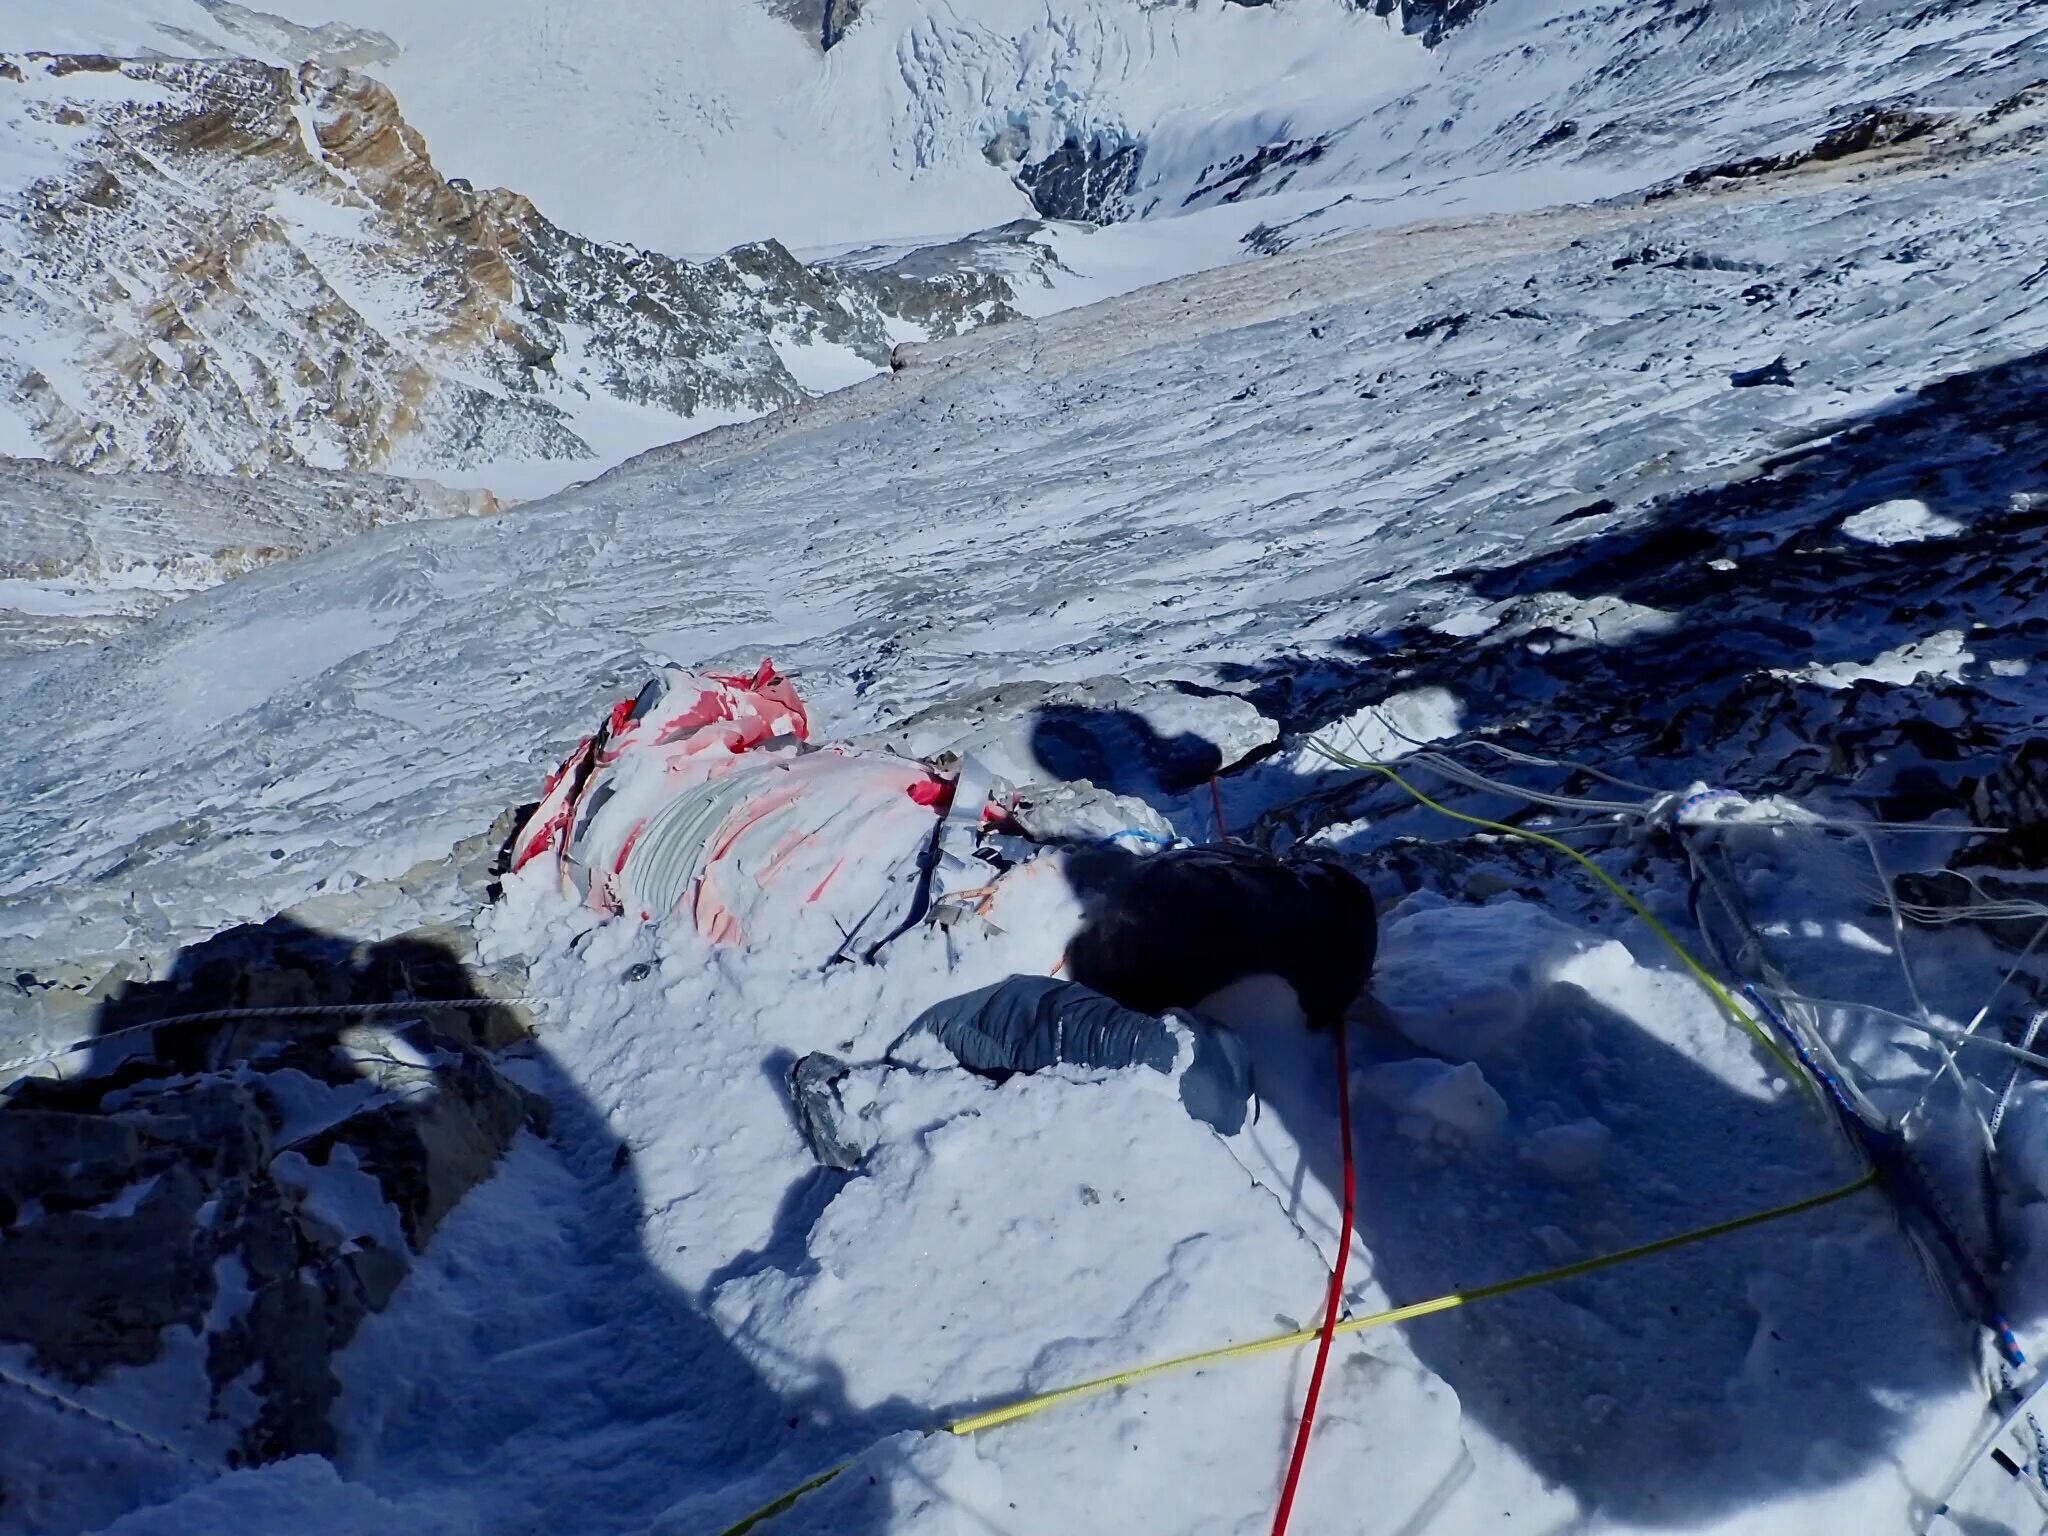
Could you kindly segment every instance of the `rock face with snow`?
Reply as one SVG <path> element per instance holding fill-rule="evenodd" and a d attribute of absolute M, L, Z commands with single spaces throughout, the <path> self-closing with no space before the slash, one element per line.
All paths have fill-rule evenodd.
<path fill-rule="evenodd" d="M 280 464 L 259 478 L 136 471 L 95 474 L 39 460 L 0 458 L 0 657 L 103 638 L 140 621 L 179 598 L 375 527 L 439 517 L 490 515 L 499 505 L 488 492 L 453 490 L 425 481 Z"/>
<path fill-rule="evenodd" d="M 523 1032 L 510 1007 L 387 1009 L 393 997 L 479 1003 L 463 965 L 435 935 L 358 946 L 284 920 L 223 934 L 186 950 L 164 981 L 115 989 L 100 1008 L 98 1043 L 68 1077 L 20 1079 L 0 1102 L 0 1342 L 28 1346 L 35 1369 L 74 1385 L 161 1365 L 179 1335 L 199 1345 L 225 1461 L 253 1462 L 336 1448 L 330 1410 L 339 1390 L 330 1362 L 367 1315 L 384 1307 L 437 1227 L 540 1108 L 492 1066 L 486 1052 Z M 216 1009 L 261 1010 L 263 1018 L 147 1025 Z M 373 1000 L 388 1011 L 351 1015 L 345 1005 Z M 174 1368 L 159 1390 L 176 1395 Z"/>
<path fill-rule="evenodd" d="M 388 90 L 367 76 L 309 65 L 295 71 L 246 61 L 117 61 L 101 57 L 18 55 L 0 59 L 0 122 L 31 154 L 0 231 L 0 397 L 36 449 L 73 466 L 251 472 L 282 464 L 437 472 L 473 480 L 509 460 L 561 465 L 560 480 L 626 426 L 645 443 L 683 434 L 692 420 L 733 420 L 802 398 L 808 353 L 833 372 L 884 367 L 893 340 L 950 333 L 1009 313 L 1007 279 L 969 272 L 929 275 L 806 267 L 772 240 L 696 265 L 579 237 L 550 223 L 525 198 L 444 179 Z"/>

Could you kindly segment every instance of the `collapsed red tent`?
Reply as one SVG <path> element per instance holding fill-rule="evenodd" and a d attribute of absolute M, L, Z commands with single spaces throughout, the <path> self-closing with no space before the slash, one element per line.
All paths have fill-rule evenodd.
<path fill-rule="evenodd" d="M 752 678 L 663 668 L 634 699 L 619 701 L 598 733 L 582 742 L 545 786 L 542 801 L 514 838 L 511 863 L 515 871 L 551 855 L 565 884 L 596 910 L 649 920 L 687 910 L 701 933 L 718 943 L 744 942 L 764 928 L 772 912 L 779 938 L 791 924 L 829 945 L 833 955 L 868 954 L 923 916 L 947 821 L 957 819 L 970 847 L 986 806 L 986 790 L 950 819 L 957 782 L 927 765 L 884 752 L 808 745 L 810 722 L 795 687 L 766 661 Z"/>

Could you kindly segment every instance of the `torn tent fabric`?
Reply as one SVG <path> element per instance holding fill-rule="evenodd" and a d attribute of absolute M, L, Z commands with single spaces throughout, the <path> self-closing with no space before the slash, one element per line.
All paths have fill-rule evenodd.
<path fill-rule="evenodd" d="M 717 943 L 739 943 L 773 925 L 780 939 L 794 915 L 800 943 L 814 936 L 833 955 L 866 954 L 923 915 L 934 869 L 964 839 L 948 836 L 956 783 L 921 763 L 881 752 L 807 745 L 810 722 L 794 686 L 765 663 L 752 678 L 664 668 L 632 700 L 620 701 L 598 733 L 581 744 L 545 786 L 542 800 L 516 836 L 510 854 L 514 870 L 552 856 L 566 885 L 594 910 L 651 920 L 686 911 L 701 932 Z M 987 786 L 976 785 L 962 807 L 966 845 L 978 831 Z"/>

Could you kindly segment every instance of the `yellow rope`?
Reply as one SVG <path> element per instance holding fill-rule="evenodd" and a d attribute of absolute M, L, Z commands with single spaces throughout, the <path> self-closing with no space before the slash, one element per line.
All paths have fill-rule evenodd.
<path fill-rule="evenodd" d="M 1801 1214 L 1847 1198 L 1873 1185 L 1878 1177 L 1874 1169 L 1836 1189 L 1640 1245 L 1512 1279 L 1342 1321 L 1336 1332 L 1347 1334 L 1363 1332 L 1558 1283 Z M 1259 1355 L 1314 1341 L 1319 1330 L 1303 1329 L 1188 1354 L 1091 1379 L 945 1424 L 937 1432 L 966 1436 L 1014 1422 L 1077 1399 L 1182 1370 Z M 740 1536 L 791 1507 L 799 1498 L 836 1478 L 851 1462 L 826 1470 L 721 1532 L 719 1536 Z"/>
<path fill-rule="evenodd" d="M 850 1462 L 837 1465 L 813 1477 L 767 1504 L 721 1532 L 719 1536 L 741 1536 L 786 1511 L 807 1494 L 832 1481 L 850 1466 Z"/>
<path fill-rule="evenodd" d="M 1461 1291 L 1340 1322 L 1336 1331 L 1345 1334 L 1362 1332 L 1557 1283 L 1796 1215 L 1846 1198 L 1871 1186 L 1877 1178 L 1872 1170 L 1851 1183 L 1825 1193 L 1634 1247 L 1467 1291 Z M 945 1432 L 964 1436 L 1021 1419 L 1063 1402 L 1190 1367 L 1265 1353 L 1316 1340 L 1317 1329 L 1305 1329 L 1191 1354 L 1086 1381 L 943 1426 Z"/>
<path fill-rule="evenodd" d="M 1796 1061 L 1690 950 L 1624 886 L 1587 855 L 1560 840 L 1538 832 L 1451 809 L 1413 786 L 1390 766 L 1337 751 L 1318 739 L 1310 738 L 1310 748 L 1339 765 L 1383 775 L 1424 806 L 1454 820 L 1533 843 L 1564 854 L 1582 866 L 1644 922 L 1710 994 L 1720 1008 L 1760 1043 L 1784 1069 L 1789 1079 L 1813 1091 L 1811 1082 Z"/>

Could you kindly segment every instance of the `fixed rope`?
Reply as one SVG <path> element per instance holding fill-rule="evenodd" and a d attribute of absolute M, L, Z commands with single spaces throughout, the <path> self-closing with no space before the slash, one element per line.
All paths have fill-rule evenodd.
<path fill-rule="evenodd" d="M 1559 839 L 1532 830 L 1454 810 L 1415 787 L 1390 766 L 1343 753 L 1312 737 L 1310 748 L 1339 766 L 1379 774 L 1392 782 L 1420 804 L 1448 818 L 1492 832 L 1533 843 L 1570 857 L 1610 891 L 1664 943 L 1729 1018 L 1741 1026 L 1784 1070 L 1789 1080 L 1803 1084 L 1812 1092 L 1812 1084 L 1791 1055 L 1661 920 L 1596 861 Z"/>
<path fill-rule="evenodd" d="M 14 1388 L 63 1413 L 71 1415 L 127 1438 L 159 1453 L 216 1476 L 225 1475 L 229 1468 L 197 1456 L 152 1433 L 104 1411 L 89 1406 L 47 1385 L 0 1366 L 0 1383 Z"/>
<path fill-rule="evenodd" d="M 37 1054 L 0 1062 L 0 1076 L 28 1067 L 43 1064 L 121 1037 L 172 1026 L 278 1017 L 313 1017 L 347 1015 L 378 1016 L 437 1010 L 487 1009 L 537 1004 L 538 998 L 508 997 L 294 1005 L 224 1008 L 153 1019 L 97 1034 Z"/>
<path fill-rule="evenodd" d="M 1337 1322 L 1331 1333 L 1338 1335 L 1361 1333 L 1548 1286 L 1664 1254 L 1802 1214 L 1839 1202 L 1875 1185 L 1877 1174 L 1868 1170 L 1856 1180 L 1825 1192 L 1636 1246 L 1507 1280 Z M 1319 1339 L 1322 1329 L 1304 1329 L 1183 1355 L 1094 1378 L 944 1424 L 932 1432 L 964 1437 L 1013 1423 L 1076 1400 L 1176 1372 L 1279 1351 Z M 818 1474 L 722 1531 L 718 1536 L 743 1536 L 789 1509 L 802 1497 L 826 1485 L 852 1465 L 850 1461 Z"/>
<path fill-rule="evenodd" d="M 1285 1536 L 1304 1465 L 1329 1359 L 1343 1307 L 1344 1283 L 1353 1236 L 1356 1198 L 1356 1179 L 1346 1026 L 1340 1023 L 1334 1031 L 1338 1078 L 1343 1187 L 1339 1245 L 1333 1267 L 1324 1320 L 1302 1414 L 1273 1525 L 1273 1536 Z"/>

